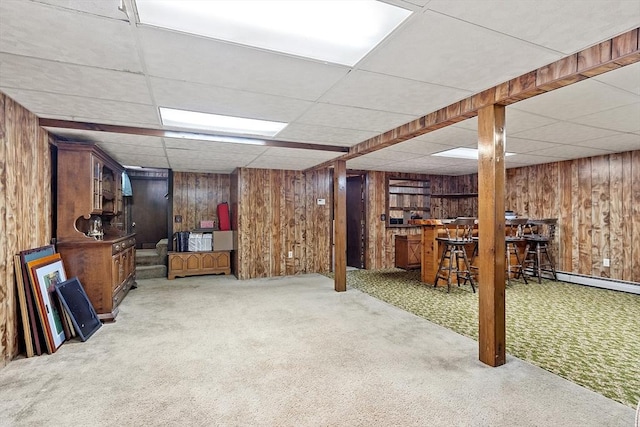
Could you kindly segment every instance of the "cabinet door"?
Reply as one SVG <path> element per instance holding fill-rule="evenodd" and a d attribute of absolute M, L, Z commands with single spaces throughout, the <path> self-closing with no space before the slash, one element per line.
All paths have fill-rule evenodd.
<path fill-rule="evenodd" d="M 124 279 L 124 271 L 123 258 L 121 253 L 112 256 L 112 290 L 115 290 L 121 284 Z"/>
<path fill-rule="evenodd" d="M 181 273 L 185 271 L 187 267 L 186 266 L 186 261 L 181 254 L 169 254 L 169 268 L 171 272 L 177 273 Z"/>
<path fill-rule="evenodd" d="M 231 268 L 230 267 L 230 253 L 228 252 L 220 252 L 216 253 L 217 257 L 216 262 L 216 268 L 221 269 Z"/>
<path fill-rule="evenodd" d="M 201 268 L 204 269 L 213 269 L 217 268 L 217 254 L 212 252 L 213 253 L 202 253 L 201 260 Z"/>
<path fill-rule="evenodd" d="M 101 214 L 102 210 L 102 163 L 97 157 L 92 154 L 91 156 L 92 174 L 92 181 L 91 185 L 93 197 L 93 201 L 92 205 L 93 209 L 93 213 Z"/>

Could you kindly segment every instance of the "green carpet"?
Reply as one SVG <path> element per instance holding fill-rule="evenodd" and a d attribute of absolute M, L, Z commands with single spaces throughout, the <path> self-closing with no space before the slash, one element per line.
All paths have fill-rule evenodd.
<path fill-rule="evenodd" d="M 628 406 L 635 408 L 640 398 L 640 296 L 631 294 L 547 280 L 540 284 L 530 281 L 529 285 L 512 280 L 506 291 L 506 349 L 508 353 Z M 478 294 L 472 293 L 470 286 L 453 287 L 449 295 L 444 287 L 436 289 L 420 282 L 420 272 L 397 269 L 348 271 L 347 284 L 372 296 L 471 338 L 478 340 Z"/>

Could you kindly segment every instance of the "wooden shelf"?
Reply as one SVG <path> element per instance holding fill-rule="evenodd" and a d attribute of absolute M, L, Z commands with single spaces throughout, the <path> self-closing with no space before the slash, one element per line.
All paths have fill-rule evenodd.
<path fill-rule="evenodd" d="M 440 194 L 431 194 L 431 197 L 436 198 L 458 198 L 473 197 L 477 197 L 479 193 L 444 193 Z"/>
<path fill-rule="evenodd" d="M 389 207 L 389 210 L 404 211 L 430 211 L 430 207 L 421 207 L 417 206 L 419 207 Z"/>

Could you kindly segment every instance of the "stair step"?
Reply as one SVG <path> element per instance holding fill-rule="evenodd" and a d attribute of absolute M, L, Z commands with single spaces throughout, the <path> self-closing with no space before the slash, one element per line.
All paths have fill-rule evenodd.
<path fill-rule="evenodd" d="M 164 260 L 162 258 L 155 249 L 140 249 L 136 251 L 136 266 L 144 266 L 157 265 L 164 264 Z"/>
<path fill-rule="evenodd" d="M 165 265 L 146 265 L 142 266 L 136 266 L 136 279 L 141 279 L 158 278 L 167 277 L 167 270 Z"/>

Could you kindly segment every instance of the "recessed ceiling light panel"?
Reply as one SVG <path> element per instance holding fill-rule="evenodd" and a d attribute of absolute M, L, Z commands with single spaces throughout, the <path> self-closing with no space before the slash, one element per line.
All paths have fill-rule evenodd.
<path fill-rule="evenodd" d="M 472 148 L 463 147 L 459 147 L 432 154 L 434 156 L 448 157 L 455 158 L 467 159 L 478 160 L 478 149 Z M 505 152 L 505 156 L 510 156 L 516 154 L 514 153 Z"/>
<path fill-rule="evenodd" d="M 378 44 L 410 15 L 411 11 L 378 1 L 370 0 L 296 0 L 219 0 L 213 1 L 191 0 L 170 1 L 148 0 L 135 0 L 140 23 L 285 53 L 344 65 L 353 66 Z"/>
<path fill-rule="evenodd" d="M 227 116 L 161 107 L 159 108 L 163 126 L 205 130 L 224 133 L 263 136 L 272 137 L 286 127 L 287 123 Z"/>

